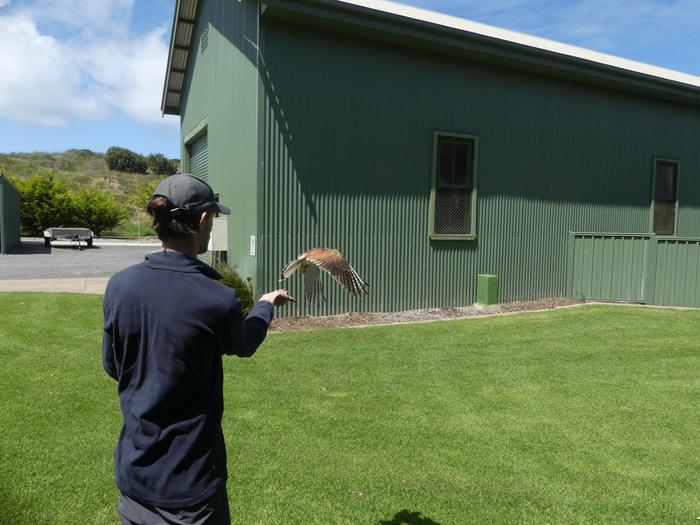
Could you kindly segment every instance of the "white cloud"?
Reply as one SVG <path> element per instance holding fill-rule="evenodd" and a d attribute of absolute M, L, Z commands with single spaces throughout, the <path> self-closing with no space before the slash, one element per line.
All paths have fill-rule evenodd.
<path fill-rule="evenodd" d="M 168 52 L 166 27 L 161 27 L 139 36 L 128 36 L 128 21 L 134 0 L 91 1 L 71 0 L 37 0 L 42 10 L 24 8 L 6 16 L 0 16 L 0 63 L 4 64 L 0 79 L 0 116 L 18 122 L 50 126 L 63 125 L 72 118 L 93 120 L 103 118 L 116 110 L 139 122 L 173 127 L 177 125 L 177 118 L 161 118 L 160 105 Z M 51 23 L 78 25 L 78 20 L 84 26 L 61 38 L 41 33 L 39 29 Z M 76 16 L 68 21 L 70 13 Z"/>
<path fill-rule="evenodd" d="M 82 34 L 90 36 L 109 35 L 124 35 L 128 32 L 129 24 L 135 0 L 35 0 L 31 8 L 35 18 L 38 22 L 47 21 L 57 23 L 77 30 Z"/>
<path fill-rule="evenodd" d="M 101 89 L 104 100 L 111 106 L 118 108 L 134 120 L 146 123 L 157 123 L 162 122 L 160 107 L 163 83 L 167 64 L 168 48 L 163 39 L 167 29 L 163 27 L 155 30 L 139 38 L 122 41 L 103 42 L 86 49 L 83 61 L 85 69 Z"/>
<path fill-rule="evenodd" d="M 52 37 L 39 34 L 33 22 L 22 16 L 0 17 L 0 60 L 3 65 L 3 71 L 0 77 L 0 115 L 17 122 L 45 125 L 63 125 L 69 116 L 91 119 L 105 114 L 96 96 L 84 90 L 80 68 L 74 59 L 74 51 Z"/>
<path fill-rule="evenodd" d="M 10 0 L 0 0 L 0 8 L 1 8 L 8 5 L 10 2 Z"/>

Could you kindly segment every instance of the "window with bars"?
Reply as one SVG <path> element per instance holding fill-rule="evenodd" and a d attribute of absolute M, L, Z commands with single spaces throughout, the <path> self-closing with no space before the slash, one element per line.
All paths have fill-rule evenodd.
<path fill-rule="evenodd" d="M 674 235 L 675 231 L 675 220 L 677 204 L 677 184 L 679 163 L 676 161 L 655 159 L 654 180 L 653 211 L 653 233 L 660 235 Z"/>
<path fill-rule="evenodd" d="M 436 132 L 434 139 L 434 170 L 433 193 L 431 212 L 431 238 L 455 239 L 472 238 L 475 234 L 475 209 L 477 150 L 478 140 L 475 136 Z"/>

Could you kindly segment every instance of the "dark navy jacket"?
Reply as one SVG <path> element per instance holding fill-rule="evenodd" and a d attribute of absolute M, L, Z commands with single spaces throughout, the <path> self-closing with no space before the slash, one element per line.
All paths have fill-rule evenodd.
<path fill-rule="evenodd" d="M 251 356 L 264 339 L 272 316 L 273 306 L 268 302 L 258 302 L 245 320 L 235 291 L 213 280 L 221 277 L 214 269 L 200 261 L 177 252 L 170 251 L 148 254 L 145 261 L 115 274 L 109 281 L 104 299 L 103 365 L 108 374 L 118 381 L 118 390 L 124 422 L 115 452 L 116 482 L 122 493 L 138 501 L 165 507 L 183 507 L 197 504 L 212 496 L 225 482 L 227 478 L 225 443 L 221 427 L 223 409 L 223 383 L 222 354 L 233 354 L 244 357 Z"/>

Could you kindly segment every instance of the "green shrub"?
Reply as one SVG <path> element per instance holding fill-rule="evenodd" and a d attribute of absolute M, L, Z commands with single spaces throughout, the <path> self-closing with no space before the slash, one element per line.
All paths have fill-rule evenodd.
<path fill-rule="evenodd" d="M 241 301 L 242 310 L 244 315 L 247 316 L 255 303 L 253 291 L 249 280 L 247 280 L 234 268 L 223 262 L 215 262 L 213 266 L 223 277 L 219 282 L 224 285 L 235 290 L 237 295 Z"/>
<path fill-rule="evenodd" d="M 103 231 L 114 228 L 127 218 L 128 214 L 127 209 L 121 205 L 111 193 L 86 188 L 82 188 L 73 198 L 74 221 L 77 225 L 90 228 L 97 237 L 101 236 Z"/>
<path fill-rule="evenodd" d="M 148 164 L 146 160 L 143 156 L 128 149 L 119 147 L 110 147 L 105 154 L 105 162 L 109 170 L 131 173 L 135 173 L 146 174 L 148 170 Z"/>
<path fill-rule="evenodd" d="M 151 153 L 146 159 L 149 171 L 151 174 L 168 176 L 177 172 L 179 166 L 178 162 L 168 159 L 163 154 L 157 153 L 155 154 Z"/>
<path fill-rule="evenodd" d="M 16 178 L 12 180 L 20 194 L 20 217 L 22 232 L 28 235 L 42 236 L 44 230 L 50 227 L 69 226 L 74 226 L 74 209 L 71 185 L 62 179 L 54 172 L 47 172 L 27 178 Z"/>
<path fill-rule="evenodd" d="M 54 173 L 50 172 L 37 174 L 27 178 L 12 179 L 20 194 L 20 218 L 22 231 L 27 235 L 42 236 L 44 230 L 51 227 L 89 227 L 99 238 L 103 231 L 114 227 L 121 223 L 128 215 L 127 210 L 111 193 L 88 188 L 84 188 L 76 192 L 74 186 Z"/>

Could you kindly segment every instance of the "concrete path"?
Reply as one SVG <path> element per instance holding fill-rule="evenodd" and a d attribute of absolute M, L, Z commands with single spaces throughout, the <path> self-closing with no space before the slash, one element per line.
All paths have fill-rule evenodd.
<path fill-rule="evenodd" d="M 6 254 L 0 254 L 0 281 L 55 280 L 68 283 L 67 279 L 84 279 L 108 277 L 129 266 L 141 262 L 148 253 L 158 250 L 160 244 L 156 242 L 119 241 L 115 240 L 97 239 L 93 247 L 80 249 L 67 242 L 55 242 L 49 247 L 45 247 L 42 239 L 23 239 L 19 247 Z"/>
<path fill-rule="evenodd" d="M 0 292 L 40 292 L 63 293 L 73 293 L 104 294 L 109 277 L 89 277 L 87 278 L 68 278 L 46 279 L 30 279 L 0 280 Z"/>
<path fill-rule="evenodd" d="M 96 239 L 94 247 L 80 250 L 67 241 L 55 241 L 51 247 L 45 247 L 43 238 L 22 238 L 21 244 L 9 254 L 0 254 L 0 292 L 50 292 L 103 294 L 110 276 L 131 265 L 142 261 L 147 253 L 155 251 L 160 247 L 160 242 L 156 239 L 125 240 L 107 239 Z"/>

